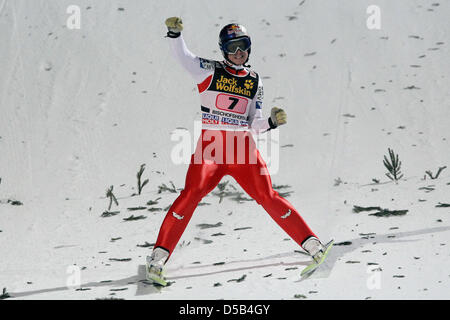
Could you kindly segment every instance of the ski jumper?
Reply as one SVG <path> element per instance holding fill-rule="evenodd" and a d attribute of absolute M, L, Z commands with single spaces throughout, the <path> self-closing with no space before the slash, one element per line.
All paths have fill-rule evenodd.
<path fill-rule="evenodd" d="M 168 251 L 171 255 L 201 199 L 214 189 L 225 175 L 231 175 L 247 193 L 262 206 L 282 229 L 297 243 L 301 246 L 304 241 L 310 237 L 316 237 L 293 206 L 273 189 L 271 179 L 266 165 L 257 148 L 251 132 L 258 134 L 274 128 L 268 118 L 264 118 L 262 113 L 263 85 L 257 73 L 244 67 L 238 68 L 227 63 L 199 58 L 188 50 L 181 34 L 178 38 L 169 38 L 172 50 L 176 58 L 197 83 L 201 102 L 201 111 L 202 131 L 188 169 L 185 181 L 185 186 L 170 208 L 161 226 L 155 247 L 160 247 Z"/>

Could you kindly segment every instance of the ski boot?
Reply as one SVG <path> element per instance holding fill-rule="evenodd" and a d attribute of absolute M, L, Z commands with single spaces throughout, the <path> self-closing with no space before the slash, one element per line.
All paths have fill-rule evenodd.
<path fill-rule="evenodd" d="M 310 274 L 313 272 L 323 263 L 327 256 L 334 243 L 334 240 L 329 241 L 326 245 L 323 245 L 318 239 L 314 237 L 309 237 L 303 244 L 302 246 L 311 256 L 314 261 L 301 271 L 301 277 Z"/>
<path fill-rule="evenodd" d="M 164 278 L 163 267 L 169 256 L 169 252 L 157 246 L 153 251 L 151 256 L 146 256 L 146 279 L 151 282 L 158 285 L 163 286 L 167 286 L 167 282 Z"/>

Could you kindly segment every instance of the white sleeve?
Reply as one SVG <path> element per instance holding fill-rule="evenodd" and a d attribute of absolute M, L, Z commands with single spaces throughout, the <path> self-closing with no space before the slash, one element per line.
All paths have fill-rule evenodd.
<path fill-rule="evenodd" d="M 268 119 L 263 116 L 262 109 L 264 95 L 262 82 L 260 77 L 258 80 L 258 87 L 257 92 L 254 99 L 252 100 L 248 116 L 248 121 L 250 129 L 253 130 L 257 135 L 270 129 L 270 125 Z"/>
<path fill-rule="evenodd" d="M 205 78 L 212 74 L 214 71 L 214 61 L 203 59 L 190 52 L 186 45 L 182 35 L 178 36 L 180 37 L 174 38 L 169 38 L 171 49 L 175 57 L 189 74 L 192 76 L 196 83 L 200 83 L 205 80 Z"/>

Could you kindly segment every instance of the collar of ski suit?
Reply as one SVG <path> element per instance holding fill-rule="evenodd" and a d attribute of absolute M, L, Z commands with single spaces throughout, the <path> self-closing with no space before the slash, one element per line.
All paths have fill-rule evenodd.
<path fill-rule="evenodd" d="M 237 66 L 232 64 L 225 60 L 224 59 L 223 64 L 224 66 L 227 71 L 232 74 L 240 76 L 244 76 L 248 74 L 248 71 L 242 66 Z"/>

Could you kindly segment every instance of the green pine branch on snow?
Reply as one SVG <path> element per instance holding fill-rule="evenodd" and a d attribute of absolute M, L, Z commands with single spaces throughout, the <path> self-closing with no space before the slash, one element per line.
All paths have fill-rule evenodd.
<path fill-rule="evenodd" d="M 390 172 L 386 173 L 387 177 L 396 182 L 403 177 L 403 175 L 400 170 L 401 168 L 401 161 L 399 161 L 399 157 L 397 153 L 396 155 L 393 150 L 389 148 L 388 147 L 389 156 L 389 160 L 386 155 L 385 157 L 384 155 L 384 162 L 383 160 L 384 165 L 387 169 Z"/>
<path fill-rule="evenodd" d="M 142 181 L 142 175 L 145 170 L 145 164 L 142 164 L 137 174 L 137 180 L 138 194 L 140 195 L 145 185 L 147 185 L 149 181 L 149 179 L 144 179 L 146 180 Z"/>
<path fill-rule="evenodd" d="M 442 171 L 448 167 L 444 166 L 443 167 L 439 167 L 439 168 L 435 176 L 433 178 L 433 174 L 430 170 L 426 171 L 426 173 L 432 180 L 437 179 Z"/>
<path fill-rule="evenodd" d="M 109 203 L 108 210 L 106 211 L 110 211 L 112 206 L 112 203 L 115 203 L 117 207 L 119 205 L 117 199 L 113 193 L 113 185 L 111 185 L 109 189 L 107 189 L 106 193 L 106 197 L 109 198 Z"/>

